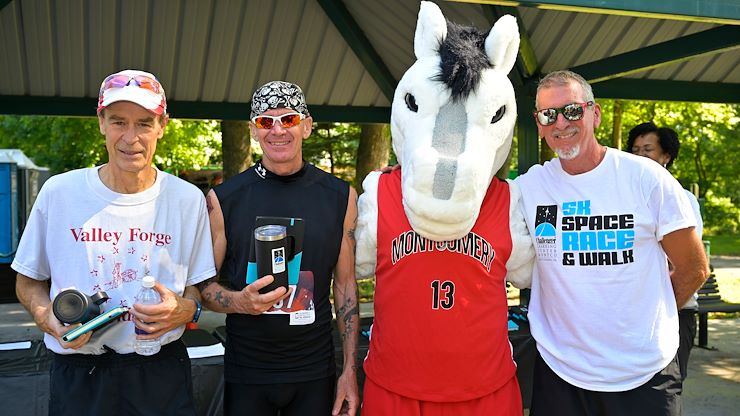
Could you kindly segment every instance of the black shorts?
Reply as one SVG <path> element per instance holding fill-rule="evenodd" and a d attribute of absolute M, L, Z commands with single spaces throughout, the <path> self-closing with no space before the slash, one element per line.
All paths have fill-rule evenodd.
<path fill-rule="evenodd" d="M 697 330 L 697 324 L 696 319 L 697 311 L 692 309 L 681 309 L 679 312 L 679 328 L 680 342 L 678 352 L 678 357 L 682 379 L 685 380 L 688 373 L 688 365 L 690 353 L 693 346 Z"/>
<path fill-rule="evenodd" d="M 137 354 L 120 354 L 110 351 L 101 355 L 73 354 L 69 355 L 55 354 L 51 364 L 50 375 L 50 392 L 49 415 L 59 416 L 100 415 L 150 415 L 154 416 L 169 415 L 195 416 L 191 377 L 191 367 L 186 348 L 181 340 L 163 346 L 160 352 L 152 356 L 141 356 Z"/>
<path fill-rule="evenodd" d="M 243 415 L 256 416 L 297 416 L 330 415 L 333 407 L 335 383 L 335 377 L 331 376 L 326 378 L 313 381 L 294 383 L 264 384 L 246 384 L 226 382 L 224 394 L 224 415 L 229 416 Z"/>
<path fill-rule="evenodd" d="M 656 374 L 644 384 L 634 389 L 622 392 L 601 392 L 582 389 L 565 382 L 551 370 L 538 353 L 535 364 L 533 382 L 533 393 L 530 416 L 680 416 L 682 383 L 677 358 L 674 358 L 668 366 Z"/>

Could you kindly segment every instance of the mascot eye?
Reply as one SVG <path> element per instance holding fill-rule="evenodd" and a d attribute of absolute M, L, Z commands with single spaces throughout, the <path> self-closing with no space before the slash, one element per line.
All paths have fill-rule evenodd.
<path fill-rule="evenodd" d="M 494 124 L 500 120 L 501 120 L 505 113 L 506 108 L 507 107 L 503 106 L 498 109 L 498 110 L 494 115 L 492 118 L 491 123 L 492 124 Z"/>
<path fill-rule="evenodd" d="M 416 112 L 418 111 L 418 106 L 416 102 L 415 98 L 412 94 L 408 93 L 405 96 L 405 102 L 407 106 L 411 111 Z"/>

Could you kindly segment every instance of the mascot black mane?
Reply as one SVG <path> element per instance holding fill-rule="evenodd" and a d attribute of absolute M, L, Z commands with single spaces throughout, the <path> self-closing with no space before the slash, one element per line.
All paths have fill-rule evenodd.
<path fill-rule="evenodd" d="M 433 80 L 445 83 L 450 90 L 453 100 L 457 101 L 466 99 L 470 92 L 476 88 L 480 80 L 482 71 L 492 67 L 484 50 L 485 34 L 472 27 L 466 27 L 447 21 L 447 35 L 439 46 L 440 66 L 440 72 Z"/>

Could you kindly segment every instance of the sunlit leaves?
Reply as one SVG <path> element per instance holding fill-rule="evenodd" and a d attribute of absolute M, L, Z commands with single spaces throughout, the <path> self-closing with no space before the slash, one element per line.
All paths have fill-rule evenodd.
<path fill-rule="evenodd" d="M 107 154 L 104 137 L 100 134 L 97 118 L 93 117 L 4 116 L 0 116 L 0 148 L 19 148 L 38 165 L 48 167 L 53 173 L 57 173 L 79 168 L 99 165 L 107 162 Z M 154 161 L 159 168 L 174 173 L 186 169 L 196 170 L 209 165 L 221 164 L 221 142 L 219 126 L 216 121 L 170 120 L 164 136 L 159 142 Z"/>
<path fill-rule="evenodd" d="M 737 206 L 740 199 L 740 182 L 736 179 L 740 173 L 736 160 L 740 150 L 740 106 L 729 104 L 694 103 L 680 102 L 651 102 L 623 101 L 624 109 L 622 119 L 622 145 L 625 147 L 629 130 L 637 124 L 652 120 L 658 127 L 670 127 L 677 132 L 681 144 L 679 155 L 671 169 L 675 177 L 686 187 L 693 183 L 698 183 L 700 196 L 705 199 L 704 210 L 707 231 L 728 232 L 737 232 L 740 210 Z M 603 119 L 597 135 L 602 144 L 610 144 L 612 135 L 612 122 L 614 101 L 610 100 L 600 100 Z"/>

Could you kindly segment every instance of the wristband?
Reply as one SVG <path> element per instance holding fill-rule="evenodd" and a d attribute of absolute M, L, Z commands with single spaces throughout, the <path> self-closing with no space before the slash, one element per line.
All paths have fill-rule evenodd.
<path fill-rule="evenodd" d="M 194 301 L 196 305 L 196 310 L 193 317 L 192 322 L 196 323 L 198 321 L 202 311 L 202 305 L 198 302 L 194 300 Z"/>

